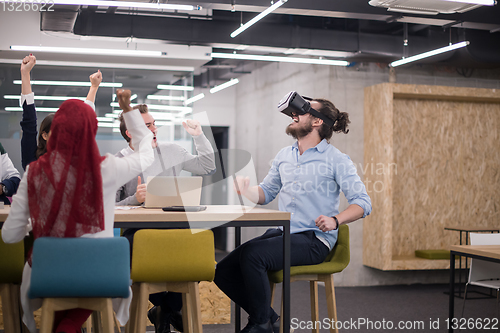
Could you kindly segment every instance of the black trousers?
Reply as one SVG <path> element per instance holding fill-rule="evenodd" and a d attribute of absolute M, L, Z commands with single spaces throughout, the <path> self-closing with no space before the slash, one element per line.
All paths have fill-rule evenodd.
<path fill-rule="evenodd" d="M 283 240 L 282 229 L 269 229 L 261 236 L 253 239 L 241 245 L 233 251 L 217 264 L 214 282 L 226 295 L 248 313 L 251 321 L 260 324 L 265 323 L 270 320 L 274 322 L 278 316 L 271 306 L 271 294 L 267 271 L 283 270 Z M 318 264 L 324 261 L 329 252 L 328 247 L 319 240 L 311 230 L 290 235 L 291 261 L 291 266 Z"/>
<path fill-rule="evenodd" d="M 182 294 L 173 292 L 159 292 L 161 293 L 150 294 L 149 300 L 153 305 L 161 307 L 163 313 L 167 313 L 171 311 L 180 311 L 182 308 Z M 133 246 L 133 240 L 135 233 L 140 229 L 124 229 L 123 236 L 129 241 L 130 247 L 131 260 L 132 260 Z"/>

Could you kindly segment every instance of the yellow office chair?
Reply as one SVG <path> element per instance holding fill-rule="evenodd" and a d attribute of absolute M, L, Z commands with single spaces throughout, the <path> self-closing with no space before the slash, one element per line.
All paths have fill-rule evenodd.
<path fill-rule="evenodd" d="M 1 229 L 0 232 L 0 295 L 2 303 L 2 308 L 4 324 L 4 331 L 6 332 L 21 333 L 20 310 L 20 285 L 22 278 L 22 274 L 24 266 L 24 246 L 22 241 L 14 244 L 5 244 L 1 237 Z"/>
<path fill-rule="evenodd" d="M 336 305 L 333 278 L 333 274 L 343 271 L 350 261 L 349 238 L 349 229 L 347 225 L 341 225 L 339 228 L 337 243 L 323 263 L 315 265 L 293 266 L 290 269 L 291 282 L 298 281 L 310 281 L 311 307 L 311 320 L 314 322 L 319 321 L 318 300 L 318 289 L 317 282 L 321 281 L 325 283 L 328 315 L 330 320 L 337 321 Z M 271 287 L 272 298 L 271 303 L 273 305 L 276 284 L 283 281 L 283 271 L 268 272 Z M 331 333 L 339 331 L 334 327 L 330 328 Z M 311 330 L 314 333 L 319 333 L 319 328 Z M 281 324 L 280 333 L 283 333 L 283 328 Z"/>
<path fill-rule="evenodd" d="M 146 319 L 149 294 L 165 291 L 183 293 L 183 305 L 182 309 L 184 333 L 202 333 L 200 300 L 198 285 L 198 281 L 212 281 L 215 273 L 215 259 L 214 240 L 212 231 L 208 230 L 180 229 L 170 229 L 168 230 L 139 230 L 134 237 L 131 277 L 133 281 L 133 296 L 130 319 L 127 328 L 127 333 L 145 333 L 146 327 Z"/>

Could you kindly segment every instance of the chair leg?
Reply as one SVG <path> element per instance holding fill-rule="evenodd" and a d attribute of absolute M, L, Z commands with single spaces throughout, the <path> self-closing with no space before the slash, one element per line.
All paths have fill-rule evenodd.
<path fill-rule="evenodd" d="M 193 303 L 191 297 L 186 293 L 182 293 L 183 304 L 182 309 L 184 333 L 193 333 Z"/>
<path fill-rule="evenodd" d="M 134 332 L 141 333 L 146 333 L 146 319 L 148 303 L 149 294 L 149 290 L 148 283 L 140 283 L 139 290 L 137 312 L 137 325 L 136 323 L 137 330 Z"/>
<path fill-rule="evenodd" d="M 106 333 L 114 333 L 114 322 L 113 317 L 114 319 L 114 314 L 112 306 L 112 300 L 109 298 L 105 300 L 106 304 L 102 311 L 102 316 L 103 332 Z"/>
<path fill-rule="evenodd" d="M 326 293 L 327 303 L 328 315 L 330 319 L 335 326 L 330 328 L 330 333 L 338 333 L 338 329 L 336 327 L 337 317 L 336 304 L 334 286 L 333 275 L 332 274 L 324 276 L 324 278 Z"/>
<path fill-rule="evenodd" d="M 126 333 L 136 333 L 137 331 L 137 322 L 138 310 L 139 288 L 139 284 L 137 283 L 133 283 L 132 286 L 132 295 L 133 295 L 131 304 L 130 309 L 130 315 L 129 320 L 126 325 Z"/>
<path fill-rule="evenodd" d="M 191 300 L 192 312 L 192 317 L 193 333 L 202 333 L 201 307 L 201 304 L 199 290 L 199 286 L 198 282 L 190 282 L 188 286 L 189 296 Z"/>
<path fill-rule="evenodd" d="M 91 315 L 84 324 L 84 328 L 86 329 L 86 333 L 91 333 L 92 329 L 92 315 Z"/>
<path fill-rule="evenodd" d="M 54 302 L 52 299 L 46 298 L 44 300 L 43 298 L 42 309 L 41 320 L 40 329 L 40 333 L 52 333 L 54 317 Z"/>
<path fill-rule="evenodd" d="M 315 323 L 319 322 L 319 313 L 318 292 L 318 288 L 317 281 L 310 281 L 310 289 L 311 311 L 311 319 L 313 323 Z M 316 326 L 318 325 L 314 325 L 312 331 L 314 333 L 319 333 L 319 327 Z"/>
<path fill-rule="evenodd" d="M 276 284 L 270 281 L 269 280 L 270 285 L 271 297 L 271 307 L 272 307 L 274 303 L 275 297 Z"/>
<path fill-rule="evenodd" d="M 12 284 L 2 284 L 0 287 L 0 296 L 2 300 L 3 307 L 3 311 L 4 325 L 5 332 L 13 332 L 18 333 L 20 332 L 19 309 L 19 302 L 15 300 L 15 289 L 14 291 L 15 286 Z"/>
<path fill-rule="evenodd" d="M 464 293 L 463 305 L 462 310 L 461 318 L 463 318 L 464 314 L 465 305 L 467 292 L 467 288 L 469 284 L 470 283 L 466 283 Z"/>
<path fill-rule="evenodd" d="M 99 311 L 93 311 L 90 317 L 92 321 L 92 325 L 94 329 L 94 333 L 104 333 L 102 329 L 102 325 L 101 314 Z"/>
<path fill-rule="evenodd" d="M 113 315 L 114 323 L 117 329 L 118 333 L 121 333 L 121 327 L 120 323 L 117 318 L 115 313 L 113 311 Z"/>

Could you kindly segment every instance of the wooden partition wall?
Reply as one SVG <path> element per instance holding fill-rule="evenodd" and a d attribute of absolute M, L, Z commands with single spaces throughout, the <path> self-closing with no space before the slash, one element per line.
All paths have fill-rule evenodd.
<path fill-rule="evenodd" d="M 431 260 L 415 258 L 414 250 L 448 249 L 450 245 L 459 243 L 459 232 L 443 230 L 447 226 L 465 226 L 500 227 L 500 89 L 461 88 L 457 87 L 410 85 L 385 83 L 365 88 L 364 113 L 364 180 L 372 200 L 373 213 L 364 220 L 363 241 L 363 265 L 385 270 L 420 270 L 449 268 L 449 260 Z"/>

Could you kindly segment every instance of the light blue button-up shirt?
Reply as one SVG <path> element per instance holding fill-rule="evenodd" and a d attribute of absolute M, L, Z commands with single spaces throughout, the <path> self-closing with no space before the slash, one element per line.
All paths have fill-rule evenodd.
<path fill-rule="evenodd" d="M 315 221 L 320 215 L 333 216 L 339 213 L 340 190 L 342 191 L 350 204 L 358 204 L 364 211 L 363 218 L 371 213 L 371 201 L 351 159 L 323 139 L 318 145 L 309 149 L 300 155 L 297 141 L 293 145 L 282 149 L 276 156 L 269 172 L 260 185 L 265 195 L 265 204 L 271 202 L 279 193 L 279 210 L 291 213 L 291 234 L 309 230 L 313 230 L 318 238 L 326 240 L 332 249 L 337 239 L 338 231 L 334 230 L 327 232 L 323 232 L 315 225 Z"/>

